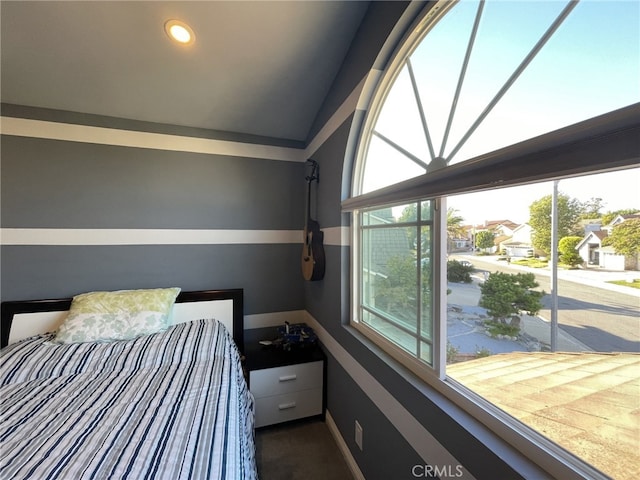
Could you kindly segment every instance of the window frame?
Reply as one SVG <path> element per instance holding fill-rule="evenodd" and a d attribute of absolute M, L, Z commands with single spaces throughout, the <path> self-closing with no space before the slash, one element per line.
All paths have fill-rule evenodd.
<path fill-rule="evenodd" d="M 362 232 L 368 227 L 362 225 L 360 221 L 364 212 L 380 208 L 399 206 L 398 204 L 387 204 L 359 210 L 352 217 L 352 260 L 351 279 L 355 294 L 352 299 L 351 325 L 368 338 L 382 347 L 390 355 L 424 380 L 434 375 L 440 376 L 439 372 L 443 372 L 446 361 L 446 350 L 444 357 L 439 353 L 443 350 L 440 346 L 443 340 L 446 346 L 446 330 L 442 330 L 436 319 L 441 316 L 443 307 L 446 314 L 446 288 L 443 305 L 442 299 L 433 294 L 434 290 L 433 285 L 440 280 L 443 270 L 440 264 L 441 252 L 440 229 L 437 225 L 441 222 L 441 200 L 432 200 L 430 206 L 430 219 L 407 223 L 408 226 L 415 224 L 419 232 L 421 224 L 429 225 L 431 229 L 431 253 L 430 258 L 432 302 L 431 307 L 431 353 L 431 367 L 422 360 L 406 351 L 360 319 L 360 313 L 363 308 L 363 297 L 361 276 L 359 275 L 362 270 L 361 259 Z M 417 321 L 420 322 L 420 308 L 418 308 Z M 445 280 L 446 278 L 446 263 L 445 265 Z"/>
<path fill-rule="evenodd" d="M 435 23 L 457 3 L 440 0 L 434 5 L 429 5 L 407 31 L 382 72 L 378 72 L 376 84 L 368 94 L 364 115 L 354 120 L 354 130 L 357 136 L 352 172 L 351 196 L 342 202 L 342 213 L 351 214 L 351 271 L 352 293 L 349 324 L 380 348 L 385 354 L 396 360 L 437 392 L 492 431 L 527 458 L 557 478 L 608 478 L 575 455 L 568 452 L 533 429 L 513 418 L 485 399 L 458 382 L 446 376 L 446 284 L 446 195 L 468 193 L 637 167 L 640 161 L 640 102 L 479 156 L 465 161 L 364 194 L 356 193 L 364 175 L 365 161 L 374 126 L 388 93 L 406 60 Z M 436 202 L 433 223 L 432 275 L 433 303 L 433 367 L 427 367 L 359 321 L 362 295 L 360 274 L 361 236 L 361 211 L 425 200 Z"/>

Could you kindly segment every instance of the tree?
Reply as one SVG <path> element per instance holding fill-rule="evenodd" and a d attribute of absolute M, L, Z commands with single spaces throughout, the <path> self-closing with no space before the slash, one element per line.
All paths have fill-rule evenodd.
<path fill-rule="evenodd" d="M 623 209 L 621 210 L 614 211 L 606 213 L 602 217 L 602 225 L 607 225 L 611 223 L 618 215 L 628 215 L 640 212 L 636 209 Z"/>
<path fill-rule="evenodd" d="M 465 233 L 464 227 L 462 225 L 464 218 L 458 215 L 458 210 L 452 207 L 447 208 L 447 235 L 450 239 L 463 237 Z"/>
<path fill-rule="evenodd" d="M 450 282 L 459 282 L 470 283 L 472 282 L 471 273 L 474 269 L 473 265 L 464 264 L 456 260 L 449 260 L 447 263 L 447 280 Z"/>
<path fill-rule="evenodd" d="M 492 231 L 484 230 L 477 233 L 475 239 L 476 247 L 483 249 L 494 247 L 495 235 Z"/>
<path fill-rule="evenodd" d="M 410 223 L 418 220 L 418 214 L 417 203 L 412 203 L 404 208 L 398 220 L 398 223 Z M 430 227 L 426 226 L 422 226 L 420 231 L 421 245 L 421 255 L 424 257 L 430 250 Z M 407 236 L 409 244 L 413 249 L 417 250 L 417 231 L 412 228 L 407 228 Z M 425 207 L 422 207 L 422 217 L 425 218 Z"/>
<path fill-rule="evenodd" d="M 560 262 L 566 265 L 575 266 L 582 264 L 584 261 L 577 252 L 576 247 L 583 237 L 576 236 L 562 237 L 558 244 L 559 260 Z"/>
<path fill-rule="evenodd" d="M 388 259 L 386 267 L 386 274 L 378 276 L 375 283 L 375 306 L 393 316 L 410 322 L 415 320 L 417 313 L 417 306 L 418 288 L 421 289 L 422 307 L 427 309 L 430 304 L 430 296 L 428 291 L 431 287 L 431 269 L 429 259 L 422 259 L 420 267 L 420 286 L 417 282 L 417 265 L 415 251 L 407 255 L 397 255 Z"/>
<path fill-rule="evenodd" d="M 637 255 L 640 251 L 640 219 L 636 218 L 631 218 L 615 226 L 612 230 L 611 234 L 603 240 L 603 246 L 611 245 L 617 254 L 628 256 Z"/>
<path fill-rule="evenodd" d="M 533 230 L 532 239 L 532 244 L 536 249 L 545 252 L 548 256 L 551 251 L 551 224 L 552 196 L 548 195 L 532 203 L 529 208 L 530 212 L 530 216 L 529 223 Z M 564 194 L 560 193 L 557 198 L 558 218 L 558 238 L 576 235 L 580 235 L 579 221 L 582 210 L 580 202 Z"/>
<path fill-rule="evenodd" d="M 601 211 L 604 206 L 603 198 L 593 197 L 586 201 L 581 204 L 582 211 L 581 216 L 582 219 L 597 219 L 602 216 Z"/>
<path fill-rule="evenodd" d="M 465 230 L 461 223 L 465 220 L 458 214 L 458 210 L 450 206 L 447 210 L 447 251 L 451 251 L 453 246 L 453 240 L 465 236 Z"/>
<path fill-rule="evenodd" d="M 412 203 L 404 208 L 399 218 L 398 219 L 398 223 L 415 222 L 417 219 L 417 203 Z M 417 231 L 414 229 L 407 229 L 407 235 L 409 244 L 412 248 L 417 249 Z M 424 232 L 424 226 L 423 229 Z"/>
<path fill-rule="evenodd" d="M 481 293 L 479 305 L 487 310 L 488 314 L 502 323 L 507 324 L 509 319 L 523 311 L 530 315 L 536 315 L 542 307 L 540 300 L 544 295 L 543 291 L 532 290 L 539 286 L 533 273 L 525 273 L 511 274 L 500 272 L 490 273 L 487 280 L 480 285 Z"/>
<path fill-rule="evenodd" d="M 389 259 L 387 265 L 387 275 L 379 279 L 376 284 L 376 306 L 385 311 L 401 318 L 415 318 L 415 312 L 417 311 L 416 302 L 417 294 L 415 257 L 404 255 L 397 255 Z"/>

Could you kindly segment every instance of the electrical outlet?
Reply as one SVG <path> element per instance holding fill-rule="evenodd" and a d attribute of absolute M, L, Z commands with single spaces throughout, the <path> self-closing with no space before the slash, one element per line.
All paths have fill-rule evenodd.
<path fill-rule="evenodd" d="M 355 424 L 355 441 L 357 445 L 360 449 L 362 452 L 363 448 L 363 431 L 362 427 L 356 419 Z"/>

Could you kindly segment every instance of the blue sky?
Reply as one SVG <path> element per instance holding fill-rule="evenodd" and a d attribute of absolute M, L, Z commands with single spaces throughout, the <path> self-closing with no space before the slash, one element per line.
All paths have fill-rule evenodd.
<path fill-rule="evenodd" d="M 510 88 L 451 162 L 455 163 L 640 101 L 640 1 L 583 1 L 578 4 Z M 568 2 L 562 1 L 488 1 L 485 6 L 459 98 L 445 155 L 453 148 L 536 44 Z M 439 151 L 477 7 L 476 1 L 463 1 L 439 22 L 411 56 L 412 63 L 434 146 Z M 409 151 L 425 151 L 423 139 Z M 393 132 L 406 140 L 409 132 L 405 123 L 403 132 Z M 400 100 L 406 109 L 410 99 L 403 96 Z M 414 113 L 410 123 L 419 124 Z M 397 128 L 397 119 L 390 127 Z"/>
<path fill-rule="evenodd" d="M 640 2 L 634 0 L 622 1 L 583 0 L 574 9 L 556 33 L 514 85 L 513 89 L 496 108 L 495 114 L 506 120 L 516 118 L 519 112 L 526 111 L 533 133 L 551 130 L 640 101 Z M 507 218 L 519 222 L 527 221 L 529 204 L 552 192 L 552 181 L 541 184 L 449 199 L 450 206 L 459 207 L 460 213 L 473 224 L 496 218 Z M 603 199 L 605 212 L 628 208 L 640 208 L 640 168 L 631 170 L 586 176 L 559 181 L 559 191 L 583 202 L 595 196 Z M 547 20 L 564 6 L 565 2 L 553 1 L 535 2 L 531 11 L 532 2 L 494 2 L 494 13 L 491 24 L 493 29 L 499 29 L 502 14 L 507 10 L 510 16 L 519 8 L 518 19 L 531 18 L 511 27 L 523 29 L 516 37 L 530 42 L 541 25 L 536 25 L 536 19 Z M 488 116 L 486 125 L 477 130 L 478 136 L 501 129 L 499 121 Z M 492 2 L 488 2 L 485 13 L 487 18 L 491 17 Z M 495 48 L 497 35 L 489 43 Z M 517 122 L 517 128 L 523 128 L 523 123 Z M 510 46 L 509 50 L 518 51 L 516 47 Z"/>
<path fill-rule="evenodd" d="M 482 224 L 486 221 L 508 219 L 517 223 L 527 222 L 529 217 L 529 206 L 535 201 L 547 195 L 551 195 L 553 190 L 553 182 L 544 182 L 539 184 L 501 189 L 487 192 L 454 196 L 448 198 L 448 206 L 457 209 L 459 213 L 465 220 L 465 224 Z M 602 198 L 604 207 L 602 213 L 624 209 L 635 208 L 640 210 L 640 168 L 628 170 L 590 175 L 572 179 L 560 180 L 558 187 L 559 192 L 584 202 L 594 198 Z"/>
<path fill-rule="evenodd" d="M 549 132 L 640 101 L 640 0 L 583 0 L 578 3 L 551 38 L 451 160 L 452 164 Z M 569 2 L 557 0 L 500 0 L 486 2 L 444 153 L 448 155 L 563 9 Z M 463 0 L 440 20 L 411 55 L 411 64 L 436 156 L 440 152 L 445 129 L 478 3 L 474 0 Z M 431 161 L 407 67 L 398 74 L 374 128 L 426 163 Z M 515 221 L 526 221 L 530 203 L 551 193 L 552 183 L 548 183 L 520 188 L 517 193 L 501 190 L 469 197 L 451 199 L 450 203 L 471 221 L 480 223 L 494 218 L 509 218 Z M 560 191 L 583 202 L 595 196 L 603 199 L 606 210 L 640 207 L 640 168 L 624 172 L 610 173 L 605 177 L 594 175 L 560 182 Z M 365 192 L 423 173 L 414 163 L 378 139 L 374 139 L 369 154 Z M 488 205 L 500 205 L 502 210 L 486 215 Z"/>

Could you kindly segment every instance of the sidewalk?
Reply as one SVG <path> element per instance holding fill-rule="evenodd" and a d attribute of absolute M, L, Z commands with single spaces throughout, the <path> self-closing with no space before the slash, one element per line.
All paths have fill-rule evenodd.
<path fill-rule="evenodd" d="M 601 270 L 596 267 L 583 270 L 558 270 L 558 278 L 569 281 L 586 285 L 592 286 L 633 296 L 640 298 L 640 289 L 613 284 L 606 282 L 613 281 L 624 280 L 630 282 L 640 278 L 640 271 L 623 271 L 625 272 Z M 551 276 L 551 272 L 547 269 L 541 269 L 543 275 Z M 529 269 L 533 271 L 538 269 Z"/>
<path fill-rule="evenodd" d="M 558 269 L 558 278 L 580 284 L 592 286 L 633 296 L 640 298 L 640 289 L 613 284 L 606 282 L 617 280 L 623 280 L 631 282 L 636 279 L 640 279 L 640 271 L 614 271 L 604 270 L 597 267 L 572 270 Z M 476 260 L 503 266 L 507 266 L 506 261 L 499 261 L 496 256 L 491 255 L 483 256 L 477 256 L 473 254 L 463 253 L 455 253 L 450 256 L 453 258 L 458 257 L 463 258 L 472 262 Z M 533 268 L 512 264 L 508 264 L 509 267 L 515 270 L 526 271 L 546 276 L 551 276 L 551 271 L 547 268 Z"/>

